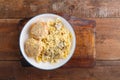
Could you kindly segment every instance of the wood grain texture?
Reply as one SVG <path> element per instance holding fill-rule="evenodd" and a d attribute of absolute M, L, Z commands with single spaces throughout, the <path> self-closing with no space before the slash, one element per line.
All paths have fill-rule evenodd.
<path fill-rule="evenodd" d="M 0 61 L 0 80 L 74 80 L 72 79 L 79 80 L 101 80 L 101 77 L 104 80 L 120 80 L 119 73 L 120 75 L 120 66 L 111 66 L 107 65 L 109 66 L 104 65 L 100 66 L 101 65 L 97 65 L 93 68 L 69 68 L 63 69 L 65 68 L 60 68 L 55 70 L 47 71 L 41 70 L 31 67 L 22 67 L 19 61 Z"/>
<path fill-rule="evenodd" d="M 20 1 L 16 0 L 0 0 L 0 19 L 7 18 L 5 19 L 12 18 L 10 19 L 15 18 L 15 19 L 17 18 L 21 18 L 30 17 L 43 13 L 51 13 L 49 12 L 53 13 L 55 12 L 60 13 L 64 13 L 75 16 L 85 18 L 90 18 L 94 17 L 95 19 L 95 17 L 100 18 L 102 17 L 103 18 L 120 17 L 120 1 L 118 0 L 110 0 L 112 1 L 106 0 L 18 0 Z"/>
<path fill-rule="evenodd" d="M 112 60 L 120 60 L 120 53 L 119 55 L 120 51 L 120 21 L 119 23 L 120 19 L 120 18 L 106 18 L 102 19 L 98 18 L 95 18 L 97 26 L 96 27 L 96 54 L 97 52 L 96 56 L 98 60 L 109 60 L 107 59 Z"/>
<path fill-rule="evenodd" d="M 19 20 L 2 20 L 4 19 L 0 20 L 0 60 L 19 60 L 20 55 L 19 52 L 19 47 L 18 43 L 19 39 L 18 41 L 19 38 L 19 35 L 17 25 L 18 24 L 17 21 Z"/>
<path fill-rule="evenodd" d="M 73 58 L 77 59 L 73 62 L 71 60 L 71 63 L 75 63 L 76 61 L 76 65 L 78 64 L 82 67 L 94 66 L 95 64 L 95 56 L 96 58 L 95 54 L 96 56 L 95 43 L 95 28 L 96 24 L 95 21 L 82 19 L 74 17 L 72 17 L 68 20 L 72 25 L 76 34 L 76 48 Z"/>
<path fill-rule="evenodd" d="M 65 1 L 61 0 L 51 0 L 51 8 L 52 12 L 64 13 L 72 15 L 79 17 L 91 18 L 95 17 L 93 18 L 108 18 L 115 17 L 113 18 L 117 17 L 120 17 L 120 1 L 118 0 L 109 0 L 111 1 L 107 0 L 63 0 Z"/>
<path fill-rule="evenodd" d="M 26 75 L 28 74 L 27 71 L 24 70 L 24 68 L 22 68 L 20 63 L 17 61 L 0 61 L 0 80 L 28 80 L 29 76 L 30 75 Z"/>
<path fill-rule="evenodd" d="M 48 12 L 49 10 L 49 6 L 48 8 L 49 4 L 49 0 L 6 0 L 8 1 L 4 0 L 0 0 L 0 10 L 1 14 L 0 12 L 0 18 L 3 19 L 9 19 L 16 18 L 14 19 L 18 18 L 22 18 L 29 17 L 34 15 L 34 16 L 38 14 Z"/>

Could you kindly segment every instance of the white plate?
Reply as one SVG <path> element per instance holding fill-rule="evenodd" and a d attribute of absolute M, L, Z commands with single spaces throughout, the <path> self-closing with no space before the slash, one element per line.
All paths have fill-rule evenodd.
<path fill-rule="evenodd" d="M 69 61 L 73 54 L 75 49 L 76 43 L 76 39 L 74 31 L 72 27 L 63 17 L 53 14 L 41 14 L 39 15 L 34 17 L 27 22 L 23 28 L 20 35 L 19 43 L 21 52 L 23 56 L 26 60 L 28 62 L 33 66 L 39 69 L 50 70 L 58 68 L 65 64 L 65 63 Z M 26 40 L 27 38 L 28 40 L 28 31 L 31 25 L 32 24 L 39 20 L 44 20 L 42 21 L 46 20 L 45 21 L 50 19 L 54 19 L 55 18 L 60 18 L 65 26 L 66 28 L 67 26 L 67 29 L 71 32 L 73 37 L 72 44 L 69 55 L 68 56 L 66 59 L 62 59 L 57 63 L 53 64 L 40 62 L 41 63 L 37 63 L 34 59 L 27 56 L 24 50 L 24 44 Z"/>

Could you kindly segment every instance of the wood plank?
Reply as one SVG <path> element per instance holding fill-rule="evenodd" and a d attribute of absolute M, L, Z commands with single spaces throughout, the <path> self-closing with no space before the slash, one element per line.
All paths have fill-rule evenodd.
<path fill-rule="evenodd" d="M 120 60 L 97 60 L 96 63 L 97 66 L 120 66 Z"/>
<path fill-rule="evenodd" d="M 114 66 L 116 65 L 112 66 L 102 66 L 98 65 L 93 68 L 61 68 L 49 71 L 40 70 L 32 67 L 23 67 L 21 66 L 19 61 L 0 61 L 0 80 L 74 80 L 72 79 L 79 80 L 101 80 L 101 77 L 104 80 L 120 80 L 120 76 L 119 78 L 120 72 L 120 66 Z"/>
<path fill-rule="evenodd" d="M 95 18 L 97 26 L 96 24 L 96 54 L 97 52 L 96 57 L 96 59 L 101 60 L 120 60 L 120 53 L 119 55 L 120 49 L 120 22 L 119 24 L 120 18 L 111 18 L 107 19 L 107 18 L 102 19 L 98 18 Z M 93 17 L 92 19 L 94 20 Z"/>
<path fill-rule="evenodd" d="M 101 66 L 96 66 L 98 67 L 87 69 L 79 68 L 63 69 L 58 69 L 51 71 L 43 71 L 33 68 L 28 68 L 29 71 L 32 72 L 30 76 L 31 76 L 31 79 L 39 80 L 40 77 L 42 80 L 46 79 L 47 80 L 74 80 L 72 79 L 79 80 L 98 80 L 102 78 L 102 79 L 107 80 L 111 80 L 115 79 L 118 80 L 120 79 L 119 75 L 120 73 L 119 68 L 120 70 L 119 66 L 111 66 L 113 67 L 109 66 L 103 66 L 105 67 Z M 113 73 L 114 72 L 116 73 Z"/>
<path fill-rule="evenodd" d="M 29 76 L 30 75 L 26 75 L 28 74 L 26 70 L 20 66 L 22 65 L 17 61 L 0 61 L 0 80 L 28 80 Z"/>
<path fill-rule="evenodd" d="M 95 28 L 96 24 L 95 21 L 82 19 L 74 17 L 71 17 L 70 20 L 68 20 L 72 25 L 75 31 L 76 35 L 76 50 L 75 50 L 73 58 L 76 59 L 75 61 L 70 63 L 70 65 L 78 65 L 78 63 L 80 67 L 91 67 L 95 65 L 95 57 L 96 53 L 95 48 Z M 77 64 L 72 64 L 72 63 L 76 63 Z"/>
<path fill-rule="evenodd" d="M 19 18 L 21 18 L 28 17 L 42 13 L 48 12 L 49 8 L 48 5 L 49 7 L 49 0 L 6 0 L 8 1 L 4 0 L 0 0 L 0 19 L 7 19 L 5 18 L 9 19 L 16 18 L 14 19 Z"/>
<path fill-rule="evenodd" d="M 72 15 L 79 17 L 91 18 L 95 17 L 93 18 L 102 18 L 100 17 L 104 18 L 103 17 L 105 18 L 120 17 L 120 1 L 118 0 L 109 0 L 111 1 L 107 0 L 63 0 L 65 1 L 59 0 L 51 0 L 51 8 L 52 12 L 61 13 Z"/>
<path fill-rule="evenodd" d="M 100 18 L 102 19 L 98 18 L 89 18 L 95 20 L 96 20 L 96 59 L 99 60 L 120 60 L 120 54 L 119 56 L 120 48 L 120 44 L 119 42 L 120 38 L 119 34 L 120 36 L 120 27 L 119 27 L 120 25 L 119 20 L 120 22 L 120 18 Z M 0 21 L 0 40 L 1 38 L 0 42 L 1 46 L 0 47 L 0 60 L 19 60 L 20 58 L 19 51 L 18 40 L 19 32 L 17 32 L 17 24 L 19 20 L 18 18 L 15 22 L 15 19 L 6 19 L 8 20 L 3 19 L 1 20 Z M 88 17 L 87 19 L 89 19 Z"/>
<path fill-rule="evenodd" d="M 119 35 L 120 35 L 119 31 L 120 31 L 119 25 L 120 18 L 101 18 L 103 19 L 97 18 L 89 18 L 95 20 L 96 20 L 96 25 L 97 23 L 96 30 L 96 54 L 97 52 L 96 57 L 96 59 L 101 60 L 116 60 L 120 59 L 120 55 L 119 54 L 120 50 L 119 47 L 120 49 L 120 44 L 119 39 L 120 39 Z M 0 45 L 1 43 L 0 48 L 1 46 L 0 51 L 0 60 L 16 60 L 20 59 L 19 56 L 20 56 L 19 53 L 18 41 L 18 37 L 19 33 L 15 30 L 17 30 L 17 22 L 20 20 L 7 20 L 7 22 L 6 24 L 6 20 L 0 20 L 1 24 L 2 23 L 0 27 L 1 36 Z M 10 37 L 10 42 L 9 40 Z M 11 24 L 8 24 L 9 23 Z M 12 31 L 14 32 L 11 32 Z M 8 34 L 9 33 L 11 34 Z M 8 37 L 5 37 L 6 36 Z M 16 42 L 13 42 L 14 41 Z"/>
<path fill-rule="evenodd" d="M 110 17 L 108 18 L 115 17 L 120 17 L 120 7 L 119 9 L 120 5 L 119 6 L 120 2 L 119 0 L 110 0 L 112 1 L 104 0 L 68 0 L 70 1 L 66 0 L 62 1 L 64 0 L 18 0 L 20 1 L 16 0 L 0 0 L 0 19 L 17 18 L 22 18 L 35 16 L 35 15 L 43 13 L 56 13 L 54 12 L 60 13 L 64 13 L 79 17 L 91 18 L 94 17 L 101 17 L 99 18 L 103 17 L 106 18 Z"/>
<path fill-rule="evenodd" d="M 19 20 L 2 20 L 4 19 L 0 20 L 0 60 L 14 60 L 12 59 L 19 60 L 20 59 L 19 48 L 18 42 L 19 40 L 18 41 L 19 37 L 19 34 L 17 26 Z"/>

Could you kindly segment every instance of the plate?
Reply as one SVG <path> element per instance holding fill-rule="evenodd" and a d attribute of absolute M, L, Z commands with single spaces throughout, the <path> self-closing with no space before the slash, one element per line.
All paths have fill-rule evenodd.
<path fill-rule="evenodd" d="M 58 68 L 62 66 L 69 61 L 73 54 L 75 49 L 76 43 L 76 37 L 73 29 L 69 22 L 67 20 L 60 16 L 55 14 L 51 14 L 47 13 L 49 14 L 41 14 L 34 17 L 27 22 L 24 26 L 21 32 L 19 40 L 19 44 L 21 52 L 26 61 L 32 65 L 33 66 L 39 69 L 48 70 L 52 70 Z M 57 19 L 55 18 L 60 18 L 63 23 L 65 26 L 72 34 L 73 40 L 72 38 L 72 43 L 71 47 L 70 52 L 66 59 L 60 59 L 59 62 L 58 62 L 54 64 L 48 63 L 49 62 L 44 63 L 44 62 L 37 63 L 34 58 L 31 58 L 26 55 L 24 48 L 24 44 L 26 40 L 27 39 L 28 39 L 29 32 L 28 34 L 28 32 L 31 25 L 36 22 L 40 20 L 47 21 L 50 19 Z"/>

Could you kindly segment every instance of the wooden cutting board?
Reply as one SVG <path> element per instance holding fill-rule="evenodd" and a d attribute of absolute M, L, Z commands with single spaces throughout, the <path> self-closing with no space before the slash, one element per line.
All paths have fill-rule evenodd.
<path fill-rule="evenodd" d="M 76 36 L 76 47 L 73 57 L 63 66 L 61 67 L 66 68 L 71 68 L 75 67 L 73 68 L 77 67 L 75 68 L 80 67 L 93 67 L 95 64 L 95 53 L 96 55 L 95 48 L 95 25 L 96 25 L 95 21 L 91 20 L 87 20 L 78 18 L 73 16 L 65 15 L 60 15 L 63 17 L 68 20 L 68 21 L 72 26 L 75 32 Z M 30 18 L 25 18 L 21 20 L 20 21 L 18 25 L 20 33 L 21 31 L 21 30 L 25 24 L 29 19 L 32 19 Z M 21 61 L 22 65 L 27 67 L 30 66 L 22 57 Z"/>

